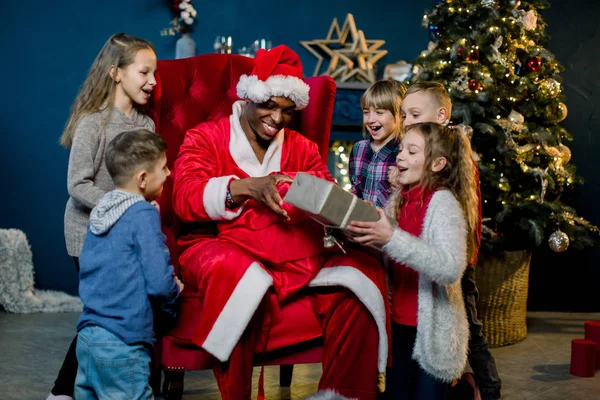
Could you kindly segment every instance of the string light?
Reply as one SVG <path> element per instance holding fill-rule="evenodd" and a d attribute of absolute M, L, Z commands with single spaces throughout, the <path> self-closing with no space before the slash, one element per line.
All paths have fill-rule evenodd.
<path fill-rule="evenodd" d="M 350 142 L 339 141 L 335 141 L 332 145 L 331 149 L 335 154 L 335 160 L 334 167 L 333 176 L 336 182 L 341 182 L 340 184 L 344 190 L 351 190 L 352 186 L 349 177 L 349 170 L 348 165 L 349 159 L 349 155 L 352 149 L 353 144 Z"/>

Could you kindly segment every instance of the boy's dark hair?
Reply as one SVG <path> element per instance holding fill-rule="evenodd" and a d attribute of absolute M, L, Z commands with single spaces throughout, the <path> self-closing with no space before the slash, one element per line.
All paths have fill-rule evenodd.
<path fill-rule="evenodd" d="M 160 136 L 146 129 L 124 132 L 115 137 L 108 145 L 105 157 L 105 161 L 107 169 L 116 186 L 120 187 L 126 184 L 129 180 L 135 171 L 145 168 L 149 170 L 153 169 L 156 162 L 167 149 L 167 144 Z"/>

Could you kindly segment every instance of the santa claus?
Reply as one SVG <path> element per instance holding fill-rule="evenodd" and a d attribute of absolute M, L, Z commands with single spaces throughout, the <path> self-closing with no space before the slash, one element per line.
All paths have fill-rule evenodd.
<path fill-rule="evenodd" d="M 387 293 L 383 269 L 376 260 L 363 253 L 351 250 L 327 249 L 322 245 L 323 229 L 311 219 L 298 217 L 298 211 L 282 202 L 282 194 L 296 172 L 304 172 L 333 181 L 319 154 L 317 145 L 298 133 L 287 128 L 295 110 L 305 108 L 309 100 L 309 88 L 302 79 L 302 68 L 298 55 L 283 45 L 268 51 L 259 51 L 252 74 L 241 76 L 236 92 L 242 100 L 234 103 L 231 117 L 200 124 L 187 132 L 175 165 L 174 208 L 182 222 L 215 221 L 219 232 L 216 237 L 185 238 L 189 245 L 179 258 L 184 282 L 198 288 L 202 296 L 203 310 L 193 340 L 217 359 L 213 368 L 223 399 L 250 399 L 254 349 L 269 319 L 269 308 L 291 302 L 302 302 L 318 316 L 323 343 L 323 372 L 319 385 L 319 389 L 333 389 L 345 396 L 361 399 L 375 399 L 379 380 L 381 390 L 388 355 L 387 316 Z M 304 340 L 292 334 L 285 338 L 287 346 Z M 270 289 L 276 296 L 266 296 Z"/>

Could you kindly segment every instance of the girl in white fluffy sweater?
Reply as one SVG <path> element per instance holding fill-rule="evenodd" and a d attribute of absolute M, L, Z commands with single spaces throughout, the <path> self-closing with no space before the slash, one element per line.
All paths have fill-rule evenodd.
<path fill-rule="evenodd" d="M 354 240 L 362 244 L 382 246 L 384 253 L 392 259 L 392 355 L 393 371 L 388 380 L 393 399 L 445 399 L 449 383 L 460 376 L 466 364 L 469 329 L 465 313 L 460 280 L 471 254 L 475 249 L 475 233 L 478 220 L 478 201 L 469 139 L 463 132 L 434 123 L 419 123 L 409 127 L 402 141 L 397 159 L 399 189 L 391 197 L 387 208 L 388 214 L 398 220 L 398 228 L 393 228 L 382 209 L 378 209 L 382 217 L 378 222 L 352 222 L 348 229 L 358 235 Z"/>

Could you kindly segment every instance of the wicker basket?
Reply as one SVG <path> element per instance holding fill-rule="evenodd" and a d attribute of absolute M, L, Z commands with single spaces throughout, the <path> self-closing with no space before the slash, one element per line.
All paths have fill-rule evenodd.
<path fill-rule="evenodd" d="M 525 339 L 527 335 L 526 314 L 529 272 L 531 256 L 531 251 L 514 251 L 512 252 L 505 252 L 491 256 L 481 257 L 476 269 L 476 277 L 480 295 L 478 303 L 478 315 L 483 324 L 483 332 L 488 340 L 491 347 L 499 347 L 517 343 Z"/>

